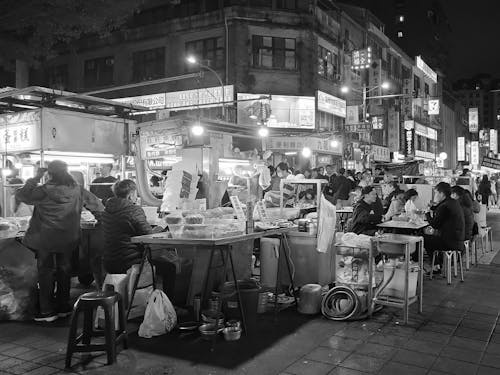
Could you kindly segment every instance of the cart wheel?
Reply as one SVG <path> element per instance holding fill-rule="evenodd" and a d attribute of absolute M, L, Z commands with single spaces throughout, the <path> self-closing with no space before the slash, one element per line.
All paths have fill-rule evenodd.
<path fill-rule="evenodd" d="M 91 274 L 79 275 L 78 278 L 79 282 L 83 285 L 87 287 L 91 285 L 94 280 L 94 278 L 93 274 L 89 273 Z"/>

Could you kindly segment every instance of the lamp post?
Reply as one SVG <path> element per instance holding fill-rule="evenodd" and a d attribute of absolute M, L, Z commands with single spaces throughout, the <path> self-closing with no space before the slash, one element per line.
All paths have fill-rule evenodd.
<path fill-rule="evenodd" d="M 221 87 L 222 93 L 222 119 L 224 120 L 226 119 L 225 106 L 225 94 L 224 85 L 222 80 L 219 74 L 212 68 L 207 65 L 203 64 L 199 61 L 193 56 L 187 56 L 186 61 L 190 64 L 195 64 L 199 66 L 199 67 L 207 70 L 214 74 L 218 81 Z"/>

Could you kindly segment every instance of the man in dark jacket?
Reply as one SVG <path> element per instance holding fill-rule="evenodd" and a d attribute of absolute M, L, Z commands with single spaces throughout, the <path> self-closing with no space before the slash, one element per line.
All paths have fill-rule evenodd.
<path fill-rule="evenodd" d="M 16 192 L 16 200 L 34 206 L 33 214 L 23 241 L 25 245 L 36 253 L 38 273 L 40 310 L 39 314 L 35 316 L 35 321 L 46 322 L 51 322 L 60 317 L 64 317 L 72 313 L 70 301 L 71 259 L 73 252 L 78 246 L 80 238 L 80 222 L 83 205 L 92 212 L 102 211 L 103 207 L 99 200 L 92 194 L 79 186 L 69 173 L 66 163 L 56 160 L 48 164 L 48 169 L 39 168 L 35 177 L 27 180 L 26 184 Z M 50 180 L 41 186 L 37 186 L 46 171 Z M 54 305 L 54 286 L 56 282 L 57 286 Z"/>
<path fill-rule="evenodd" d="M 362 189 L 362 197 L 358 203 L 354 208 L 350 231 L 359 234 L 374 235 L 377 230 L 377 224 L 381 222 L 381 214 L 374 212 L 373 207 L 378 198 L 376 191 L 372 186 L 368 186 Z"/>
<path fill-rule="evenodd" d="M 424 235 L 424 245 L 426 250 L 431 258 L 434 251 L 439 250 L 457 250 L 464 251 L 465 229 L 464 215 L 462 209 L 457 201 L 451 198 L 451 188 L 449 184 L 444 182 L 439 182 L 434 189 L 434 200 L 439 203 L 434 207 L 434 215 L 427 214 L 427 219 L 429 223 L 434 230 L 434 234 L 430 235 Z"/>
<path fill-rule="evenodd" d="M 332 183 L 333 199 L 332 203 L 337 204 L 341 207 L 347 206 L 348 204 L 349 194 L 351 190 L 351 183 L 345 175 L 345 169 L 340 167 L 339 173 Z"/>
<path fill-rule="evenodd" d="M 114 197 L 107 200 L 104 213 L 102 219 L 105 247 L 103 261 L 106 272 L 114 274 L 125 274 L 132 265 L 141 263 L 142 255 L 142 251 L 137 245 L 131 242 L 131 237 L 153 233 L 151 225 L 147 222 L 145 212 L 140 206 L 136 205 L 137 197 L 137 188 L 135 183 L 131 180 L 126 179 L 118 182 L 114 187 Z M 174 264 L 166 261 L 164 262 L 159 260 L 154 262 L 163 279 L 163 288 L 165 293 L 172 299 L 176 272 L 176 268 Z"/>
<path fill-rule="evenodd" d="M 101 176 L 93 180 L 91 184 L 104 184 L 102 185 L 94 185 L 90 187 L 90 191 L 102 200 L 103 204 L 106 204 L 106 200 L 113 197 L 112 184 L 118 180 L 114 177 L 110 175 L 114 164 L 110 164 L 106 164 L 102 165 L 101 170 Z"/>

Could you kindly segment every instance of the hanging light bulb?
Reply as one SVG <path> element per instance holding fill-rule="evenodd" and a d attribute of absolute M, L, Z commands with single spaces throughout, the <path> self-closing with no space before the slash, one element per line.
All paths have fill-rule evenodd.
<path fill-rule="evenodd" d="M 312 153 L 311 149 L 308 147 L 304 147 L 302 150 L 302 156 L 306 158 L 307 158 L 311 157 Z"/>
<path fill-rule="evenodd" d="M 194 125 L 191 129 L 191 131 L 194 136 L 200 136 L 204 133 L 204 129 L 203 126 L 199 125 Z"/>

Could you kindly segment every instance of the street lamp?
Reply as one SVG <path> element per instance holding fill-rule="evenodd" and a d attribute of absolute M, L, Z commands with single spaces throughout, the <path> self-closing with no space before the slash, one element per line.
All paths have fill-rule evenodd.
<path fill-rule="evenodd" d="M 199 61 L 197 60 L 195 56 L 191 55 L 186 57 L 186 61 L 190 64 L 192 65 L 196 64 L 197 65 L 201 68 L 205 69 L 209 71 L 215 75 L 221 87 L 222 93 L 222 119 L 225 120 L 225 98 L 224 85 L 220 76 L 216 71 L 207 65 L 203 64 Z"/>
<path fill-rule="evenodd" d="M 446 152 L 442 152 L 439 154 L 439 158 L 444 161 L 445 160 L 447 159 L 447 155 L 448 156 Z"/>
<path fill-rule="evenodd" d="M 367 94 L 377 89 L 381 88 L 384 90 L 390 89 L 390 82 L 385 81 L 380 85 L 369 88 L 363 83 L 362 90 L 358 90 L 345 85 L 341 87 L 340 91 L 345 94 L 349 93 L 351 90 L 362 94 L 363 119 L 363 122 L 366 122 L 366 116 L 367 118 L 366 109 L 366 103 L 367 99 L 380 99 L 388 97 L 392 97 L 392 95 L 386 95 L 374 96 L 368 97 Z"/>
<path fill-rule="evenodd" d="M 260 127 L 258 131 L 258 135 L 263 138 L 268 136 L 269 135 L 269 131 L 267 127 Z"/>

